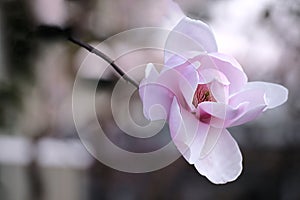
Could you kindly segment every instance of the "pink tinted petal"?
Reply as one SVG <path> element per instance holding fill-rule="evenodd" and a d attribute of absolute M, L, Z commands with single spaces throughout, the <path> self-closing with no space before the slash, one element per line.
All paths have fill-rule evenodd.
<path fill-rule="evenodd" d="M 213 116 L 210 122 L 212 126 L 221 128 L 222 126 L 227 127 L 239 125 L 245 123 L 254 119 L 260 115 L 266 107 L 264 96 L 265 93 L 264 90 L 258 89 L 250 89 L 246 90 L 242 90 L 241 92 L 233 94 L 229 99 L 228 104 L 229 105 L 215 102 L 204 102 L 199 105 L 198 113 L 204 112 L 209 114 Z M 223 119 L 223 124 L 221 123 Z"/>
<path fill-rule="evenodd" d="M 235 108 L 233 108 L 223 103 L 211 102 L 203 102 L 199 104 L 197 111 L 197 116 L 198 114 L 201 119 L 201 113 L 206 113 L 212 116 L 213 117 L 211 120 L 214 118 L 216 118 L 221 119 L 220 124 L 216 125 L 216 124 L 210 124 L 220 128 L 227 126 L 226 125 L 227 121 L 231 121 L 237 118 L 243 114 L 244 113 L 245 113 L 249 103 L 245 102 L 241 103 L 240 105 Z M 210 123 L 212 123 L 212 121 L 210 121 Z"/>
<path fill-rule="evenodd" d="M 201 159 L 205 157 L 212 151 L 220 137 L 223 130 L 222 128 L 217 128 L 210 126 L 208 132 L 207 136 L 206 136 L 204 145 L 201 151 L 200 158 Z"/>
<path fill-rule="evenodd" d="M 263 82 L 248 82 L 250 83 L 246 84 L 244 89 L 254 89 L 263 90 L 265 94 L 264 98 L 268 109 L 274 108 L 281 105 L 285 102 L 287 101 L 288 95 L 288 89 L 278 84 Z"/>
<path fill-rule="evenodd" d="M 179 66 L 175 68 L 174 69 L 179 71 L 182 75 L 184 77 L 180 80 L 179 81 L 179 87 L 182 94 L 184 98 L 186 103 L 189 107 L 189 110 L 193 110 L 194 108 L 194 107 L 192 103 L 195 92 L 199 83 L 199 76 L 196 70 L 193 65 L 189 64 L 189 65 L 184 66 L 186 67 Z"/>
<path fill-rule="evenodd" d="M 164 66 L 162 70 L 163 71 L 167 70 L 174 67 L 178 67 L 178 65 L 181 69 L 184 66 L 189 65 L 193 65 L 195 61 L 191 60 L 190 58 L 191 58 L 199 56 L 199 54 L 203 54 L 201 52 L 197 51 L 184 52 L 184 54 L 179 54 L 175 52 L 166 52 L 166 49 L 165 51 L 165 55 Z M 199 67 L 195 66 L 193 67 L 197 68 Z"/>
<path fill-rule="evenodd" d="M 209 53 L 208 55 L 217 60 L 222 61 L 227 63 L 231 63 L 229 64 L 232 65 L 227 67 L 233 67 L 243 72 L 243 68 L 241 66 L 235 58 L 229 55 L 224 54 L 219 52 L 211 52 L 213 53 Z M 221 68 L 220 69 L 221 71 Z"/>
<path fill-rule="evenodd" d="M 170 108 L 174 94 L 164 86 L 158 84 L 150 83 L 152 84 L 148 84 L 140 85 L 139 92 L 141 99 L 142 99 L 144 116 L 148 119 L 150 120 L 154 120 L 167 119 Z"/>
<path fill-rule="evenodd" d="M 232 119 L 228 119 L 226 124 L 228 125 L 226 126 L 237 126 L 255 119 L 256 118 L 265 110 L 267 106 L 264 98 L 265 92 L 261 88 L 255 89 L 257 88 L 255 88 L 251 89 L 243 90 L 238 93 L 237 93 L 230 97 L 229 102 L 230 107 L 240 110 L 240 111 L 239 115 Z M 242 110 L 239 109 L 241 104 L 247 102 L 247 106 Z"/>
<path fill-rule="evenodd" d="M 229 92 L 230 94 L 234 93 L 238 91 L 246 84 L 248 79 L 241 66 L 240 65 L 233 57 L 225 55 L 218 53 L 211 53 L 207 55 L 201 55 L 196 57 L 191 60 L 195 61 L 197 60 L 202 64 L 198 71 L 209 68 L 210 69 L 214 69 L 224 74 L 224 75 L 228 80 L 230 83 L 229 88 Z"/>
<path fill-rule="evenodd" d="M 267 105 L 257 105 L 259 106 L 248 108 L 247 108 L 246 112 L 245 112 L 242 114 L 237 118 L 231 121 L 228 121 L 227 126 L 228 127 L 237 126 L 253 120 L 257 118 L 265 110 L 266 106 Z"/>
<path fill-rule="evenodd" d="M 287 100 L 288 90 L 282 86 L 276 84 L 261 82 L 250 82 L 245 85 L 241 92 L 237 93 L 230 97 L 229 104 L 233 107 L 237 106 L 242 102 L 249 102 L 249 105 L 247 106 L 247 110 L 238 117 L 230 121 L 229 126 L 236 126 L 247 122 L 252 120 L 256 118 L 264 111 L 268 108 L 273 108 L 285 102 Z"/>
<path fill-rule="evenodd" d="M 169 120 L 170 130 L 173 141 L 180 152 L 184 157 L 190 164 L 194 164 L 200 157 L 201 150 L 204 145 L 205 139 L 207 136 L 209 126 L 203 123 L 196 119 L 194 115 L 184 109 L 181 109 L 177 101 L 174 97 L 171 108 L 170 112 L 170 116 Z"/>
<path fill-rule="evenodd" d="M 177 99 L 182 106 L 186 107 L 190 104 L 189 101 L 191 94 L 194 93 L 195 89 L 197 86 L 199 78 L 197 72 L 192 65 L 184 65 L 183 67 L 181 66 L 176 67 L 162 72 L 156 82 L 161 85 L 162 85 L 170 90 L 177 98 Z M 184 92 L 180 86 L 181 84 L 184 88 Z"/>
<path fill-rule="evenodd" d="M 199 75 L 196 69 L 195 70 L 195 66 L 188 62 L 187 62 L 182 65 L 180 65 L 172 69 L 178 71 L 183 77 L 184 81 L 189 83 L 192 86 L 198 85 L 199 81 Z"/>
<path fill-rule="evenodd" d="M 152 82 L 156 80 L 158 78 L 159 74 L 155 67 L 152 63 L 148 63 L 150 64 L 147 64 L 145 71 L 145 78 L 146 78 L 148 82 Z"/>
<path fill-rule="evenodd" d="M 194 95 L 198 84 L 194 84 L 192 85 L 188 83 L 185 81 L 181 81 L 179 84 L 180 89 L 186 102 L 188 106 L 190 111 L 192 111 L 194 109 L 193 100 Z"/>
<path fill-rule="evenodd" d="M 233 57 L 226 55 L 218 53 L 212 53 L 214 54 L 210 54 L 210 55 L 214 61 L 214 62 L 218 67 L 218 68 L 228 79 L 230 83 L 230 85 L 229 90 L 230 94 L 234 93 L 238 91 L 246 84 L 248 80 L 247 76 L 240 65 Z"/>
<path fill-rule="evenodd" d="M 198 71 L 199 75 L 200 82 L 198 83 L 203 84 L 209 83 L 213 81 L 216 81 L 224 85 L 229 85 L 230 83 L 227 78 L 223 73 L 216 69 L 210 68 L 206 68 L 204 69 L 200 67 L 197 71 Z"/>
<path fill-rule="evenodd" d="M 263 89 L 259 88 L 248 88 L 250 89 L 246 89 L 239 91 L 241 92 L 236 93 L 230 97 L 229 101 L 229 105 L 232 107 L 235 107 L 244 102 L 248 102 L 250 107 L 254 107 L 258 105 L 266 105 L 264 97 L 265 93 L 265 92 Z"/>
<path fill-rule="evenodd" d="M 205 158 L 198 160 L 195 164 L 196 169 L 201 175 L 205 176 L 213 183 L 218 184 L 222 184 L 233 181 L 241 174 L 242 168 L 242 156 L 238 146 L 236 142 L 232 137 L 228 131 L 224 129 L 221 134 L 218 141 L 211 152 Z"/>
<path fill-rule="evenodd" d="M 212 32 L 208 26 L 204 23 L 198 20 L 193 20 L 187 17 L 185 17 L 180 21 L 170 33 L 167 39 L 165 47 L 165 62 L 168 61 L 171 56 L 175 55 L 179 55 L 185 58 L 188 58 L 188 54 L 192 51 L 201 52 L 217 52 L 217 46 L 216 41 Z"/>
<path fill-rule="evenodd" d="M 187 150 L 187 145 L 188 137 L 187 131 L 184 122 L 183 124 L 183 119 L 181 115 L 181 111 L 177 101 L 175 97 L 172 102 L 170 113 L 169 123 L 171 136 L 175 144 L 179 150 L 182 154 Z M 186 148 L 186 149 L 183 149 L 183 147 Z"/>
<path fill-rule="evenodd" d="M 168 60 L 165 60 L 164 66 L 165 67 L 161 70 L 164 71 L 182 64 L 186 63 L 187 59 L 183 57 L 178 55 L 174 55 L 170 53 L 170 58 L 169 56 Z"/>
<path fill-rule="evenodd" d="M 217 46 L 216 41 L 212 32 L 209 26 L 201 21 L 197 20 L 191 19 L 187 17 L 182 19 L 179 23 L 173 30 L 174 31 L 181 33 L 193 39 L 199 46 L 203 48 L 199 49 L 195 49 L 193 50 L 199 51 L 203 50 L 206 52 L 217 52 Z M 178 42 L 180 41 L 175 41 Z"/>
<path fill-rule="evenodd" d="M 228 86 L 226 85 L 221 84 L 220 82 L 215 81 L 210 84 L 210 90 L 215 100 L 220 103 L 225 103 L 225 105 L 228 101 L 229 92 L 228 91 Z"/>
<path fill-rule="evenodd" d="M 242 102 L 238 105 L 236 107 L 232 107 L 228 105 L 220 103 L 212 102 L 204 102 L 200 104 L 197 111 L 197 116 L 201 117 L 201 113 L 206 113 L 212 116 L 208 123 L 212 126 L 218 128 L 224 128 L 239 125 L 250 121 L 258 117 L 263 111 L 266 107 L 266 105 L 264 104 L 253 105 L 253 106 L 248 102 Z"/>
<path fill-rule="evenodd" d="M 167 119 L 170 111 L 170 107 L 174 96 L 176 96 L 181 106 L 187 105 L 179 85 L 181 83 L 188 85 L 196 85 L 198 81 L 198 74 L 192 66 L 187 66 L 185 71 L 179 71 L 183 69 L 170 69 L 160 73 L 157 72 L 153 65 L 149 64 L 146 69 L 146 78 L 141 82 L 139 90 L 140 96 L 142 100 L 143 104 L 143 111 L 146 118 L 153 120 L 163 119 Z M 187 87 L 185 91 L 187 93 L 192 93 L 193 87 Z"/>
<path fill-rule="evenodd" d="M 158 80 L 159 74 L 152 63 L 151 63 L 147 65 L 145 72 L 145 77 L 140 84 L 139 88 L 139 92 L 141 99 L 143 103 L 143 108 L 144 116 L 148 119 L 152 120 L 167 119 L 171 103 L 172 103 L 172 99 L 174 95 L 168 88 L 162 85 L 154 83 Z"/>

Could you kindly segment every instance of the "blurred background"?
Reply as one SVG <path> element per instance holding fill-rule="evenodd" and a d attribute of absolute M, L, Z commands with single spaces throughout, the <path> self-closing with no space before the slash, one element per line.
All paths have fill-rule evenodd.
<path fill-rule="evenodd" d="M 183 13 L 169 0 L 0 0 L 0 200 L 87 200 L 176 199 L 265 199 L 296 200 L 300 199 L 300 63 L 300 0 L 175 0 L 181 8 Z M 235 127 L 230 130 L 240 145 L 244 160 L 244 171 L 235 182 L 220 186 L 211 184 L 206 178 L 199 175 L 196 170 L 181 158 L 164 169 L 144 174 L 130 174 L 112 169 L 95 160 L 87 151 L 79 139 L 72 116 L 72 89 L 77 71 L 87 55 L 86 51 L 67 41 L 54 31 L 46 31 L 42 34 L 35 33 L 39 25 L 53 25 L 71 29 L 73 34 L 84 41 L 95 45 L 120 32 L 133 28 L 152 26 L 153 27 L 172 28 L 184 14 L 188 16 L 208 22 L 215 33 L 220 52 L 233 55 L 242 65 L 251 81 L 257 80 L 280 83 L 289 89 L 289 100 L 285 105 L 267 112 L 256 120 L 243 126 Z M 110 97 L 118 76 L 111 70 L 105 70 L 106 63 L 98 58 L 94 57 L 84 62 L 91 67 L 79 75 L 82 93 L 82 109 L 85 109 L 85 95 L 91 89 L 90 85 L 96 82 L 99 86 L 96 95 L 96 107 L 99 120 L 107 135 L 114 143 L 123 148 L 138 152 L 156 149 L 163 145 L 169 133 L 163 129 L 161 136 L 146 142 L 126 137 L 114 122 L 110 107 Z M 125 56 L 116 62 L 126 71 L 141 63 L 161 61 L 161 55 L 156 52 L 143 51 Z M 136 45 L 123 40 L 101 46 L 101 50 L 112 56 L 121 49 Z M 141 106 L 137 93 L 132 99 L 132 117 L 138 121 L 141 111 Z M 83 128 L 86 132 L 91 132 L 95 129 L 90 126 L 91 113 L 86 112 Z M 156 37 L 148 35 L 136 35 L 136 43 L 143 43 L 146 37 Z M 145 74 L 141 73 L 134 75 L 135 81 L 140 81 Z M 105 71 L 99 82 L 95 74 L 100 71 Z M 124 117 L 123 121 L 129 120 Z"/>

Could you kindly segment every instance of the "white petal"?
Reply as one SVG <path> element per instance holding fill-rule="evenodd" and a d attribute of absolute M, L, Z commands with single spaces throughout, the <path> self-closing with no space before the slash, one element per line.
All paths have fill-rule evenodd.
<path fill-rule="evenodd" d="M 219 82 L 215 81 L 213 81 L 210 85 L 210 90 L 212 94 L 212 95 L 217 102 L 222 103 L 227 103 L 228 101 L 229 91 L 229 87 L 225 85 L 225 86 Z"/>
<path fill-rule="evenodd" d="M 171 135 L 174 143 L 179 151 L 190 164 L 194 164 L 200 157 L 208 131 L 209 127 L 208 125 L 201 122 L 191 113 L 185 110 L 186 109 L 181 109 L 177 101 L 174 97 L 170 111 L 170 117 L 169 122 Z"/>
<path fill-rule="evenodd" d="M 201 119 L 201 115 L 206 114 L 206 113 L 212 116 L 212 117 L 209 122 L 212 126 L 220 128 L 225 128 L 229 122 L 238 118 L 245 113 L 247 108 L 249 104 L 248 102 L 243 102 L 236 107 L 234 108 L 224 103 L 210 102 L 206 101 L 208 102 L 203 102 L 199 104 L 196 113 Z"/>
<path fill-rule="evenodd" d="M 197 72 L 192 65 L 189 65 L 181 69 L 181 67 L 172 68 L 179 70 L 183 77 L 182 80 L 178 80 L 179 84 L 179 87 L 184 98 L 186 102 L 190 109 L 191 110 L 195 109 L 194 108 L 194 106 L 192 103 L 196 89 L 199 83 L 199 76 Z"/>
<path fill-rule="evenodd" d="M 179 55 L 185 58 L 191 58 L 191 52 L 217 52 L 217 46 L 216 41 L 212 32 L 208 25 L 198 20 L 193 20 L 187 17 L 185 17 L 180 21 L 170 33 L 167 40 L 165 47 L 165 64 L 169 59 L 169 58 L 175 55 Z"/>
<path fill-rule="evenodd" d="M 145 78 L 150 82 L 151 82 L 157 79 L 159 75 L 159 74 L 155 67 L 152 63 L 148 63 L 150 64 L 147 64 L 145 71 Z"/>
<path fill-rule="evenodd" d="M 240 92 L 236 93 L 230 97 L 229 102 L 230 107 L 239 114 L 233 118 L 228 118 L 227 125 L 228 126 L 236 126 L 247 122 L 253 120 L 259 116 L 267 107 L 267 105 L 264 96 L 265 98 L 265 91 L 261 88 L 248 88 L 250 89 L 241 90 Z"/>
<path fill-rule="evenodd" d="M 255 107 L 247 107 L 244 112 L 239 117 L 235 119 L 230 122 L 227 123 L 227 127 L 237 126 L 242 124 L 246 123 L 255 119 L 265 110 L 266 106 L 264 105 L 258 105 Z"/>
<path fill-rule="evenodd" d="M 266 105 L 265 104 L 261 104 L 253 105 L 246 101 L 245 102 L 241 102 L 235 107 L 230 106 L 232 105 L 221 104 L 223 103 L 209 102 L 203 102 L 198 106 L 196 114 L 201 118 L 201 114 L 203 113 L 207 113 L 211 115 L 212 115 L 212 117 L 209 122 L 210 125 L 217 128 L 223 128 L 235 126 L 248 122 L 255 119 L 256 118 L 261 114 L 266 107 Z"/>
<path fill-rule="evenodd" d="M 230 94 L 234 94 L 233 93 L 238 91 L 246 84 L 248 79 L 241 66 L 240 65 L 233 57 L 219 53 L 212 53 L 208 55 L 211 60 L 211 62 L 214 62 L 214 66 L 218 68 L 227 78 L 230 82 L 229 89 Z"/>
<path fill-rule="evenodd" d="M 249 89 L 244 89 L 230 96 L 229 103 L 230 106 L 235 107 L 244 102 L 248 102 L 250 107 L 254 107 L 258 105 L 266 105 L 265 99 L 264 98 L 265 92 L 263 88 L 247 88 Z"/>
<path fill-rule="evenodd" d="M 227 78 L 222 72 L 217 69 L 210 68 L 206 68 L 202 69 L 201 66 L 198 70 L 199 74 L 200 83 L 203 84 L 209 83 L 213 81 L 216 81 L 220 83 L 221 84 L 225 85 L 229 85 L 230 83 Z"/>
<path fill-rule="evenodd" d="M 181 81 L 179 84 L 180 89 L 186 102 L 190 109 L 191 110 L 195 109 L 194 108 L 194 105 L 192 103 L 193 99 L 197 86 L 197 84 L 193 84 L 193 85 L 190 84 L 186 81 Z"/>
<path fill-rule="evenodd" d="M 200 158 L 200 159 L 204 158 L 213 150 L 219 139 L 222 133 L 223 129 L 219 128 L 217 128 L 210 126 L 208 131 L 207 136 L 206 136 L 204 145 L 201 151 Z"/>
<path fill-rule="evenodd" d="M 173 30 L 174 31 L 181 33 L 194 40 L 202 49 L 193 49 L 197 51 L 202 50 L 206 52 L 217 52 L 217 46 L 215 38 L 209 26 L 203 22 L 199 20 L 197 20 L 191 19 L 187 17 L 182 19 L 179 23 Z"/>
<path fill-rule="evenodd" d="M 147 119 L 152 120 L 154 120 L 167 119 L 170 108 L 174 94 L 169 90 L 165 87 L 159 84 L 151 83 L 146 83 L 147 79 L 144 79 L 141 83 L 139 87 L 139 92 L 143 105 L 143 109 L 144 115 Z"/>
<path fill-rule="evenodd" d="M 168 69 L 178 66 L 187 62 L 188 60 L 188 59 L 182 56 L 174 54 L 170 52 L 165 52 L 165 56 L 164 66 L 162 70 L 162 72 L 166 70 L 170 70 Z M 166 58 L 167 55 L 168 58 Z"/>
<path fill-rule="evenodd" d="M 264 82 L 250 82 L 245 85 L 245 89 L 259 89 L 264 90 L 265 94 L 265 99 L 267 106 L 268 109 L 274 108 L 281 105 L 288 100 L 288 92 L 287 88 L 286 88 L 281 85 L 272 83 Z"/>
<path fill-rule="evenodd" d="M 195 166 L 198 172 L 202 175 L 207 177 L 212 183 L 219 184 L 223 184 L 228 182 L 233 181 L 241 174 L 242 168 L 242 156 L 238 146 L 236 142 L 232 137 L 228 131 L 224 129 L 217 143 L 209 155 L 202 159 L 196 162 Z"/>

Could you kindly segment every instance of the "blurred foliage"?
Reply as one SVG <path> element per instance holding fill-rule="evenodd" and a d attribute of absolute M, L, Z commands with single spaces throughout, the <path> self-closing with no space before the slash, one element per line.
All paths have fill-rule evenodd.
<path fill-rule="evenodd" d="M 9 125 L 13 126 L 16 112 L 18 110 L 21 108 L 20 89 L 16 84 L 11 84 L 9 85 L 4 83 L 0 83 L 0 127 L 3 127 Z"/>
<path fill-rule="evenodd" d="M 12 82 L 17 82 L 17 83 L 21 81 L 30 82 L 33 80 L 33 71 L 31 63 L 32 57 L 34 55 L 35 47 L 35 41 L 31 34 L 33 30 L 32 31 L 34 23 L 30 16 L 26 1 L 15 0 L 13 1 L 8 1 L 2 4 L 2 9 L 4 17 L 4 43 L 6 51 L 7 60 L 9 77 Z"/>
<path fill-rule="evenodd" d="M 6 79 L 6 83 L 1 83 L 0 92 L 0 127 L 13 126 L 17 116 L 16 116 L 22 107 L 22 98 L 23 94 L 22 92 L 25 86 L 34 82 L 34 74 L 33 67 L 31 63 L 34 55 L 36 44 L 35 46 L 35 41 L 31 34 L 32 33 L 33 21 L 30 16 L 26 1 L 18 0 L 13 0 L 11 1 L 5 1 L 0 4 L 0 8 L 2 9 L 3 23 L 3 41 L 5 50 L 7 78 Z"/>

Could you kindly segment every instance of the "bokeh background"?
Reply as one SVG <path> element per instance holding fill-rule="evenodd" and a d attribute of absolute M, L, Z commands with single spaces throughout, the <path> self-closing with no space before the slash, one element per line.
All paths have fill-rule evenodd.
<path fill-rule="evenodd" d="M 296 200 L 300 199 L 300 39 L 300 0 L 176 0 L 185 15 L 208 22 L 215 34 L 221 52 L 233 55 L 243 66 L 250 79 L 279 83 L 289 88 L 289 100 L 285 105 L 267 112 L 256 120 L 243 126 L 235 127 L 230 130 L 240 145 L 244 160 L 244 171 L 235 182 L 224 185 L 213 185 L 206 178 L 199 175 L 196 170 L 181 158 L 169 166 L 158 171 L 142 174 L 133 174 L 117 171 L 102 164 L 93 158 L 86 150 L 79 139 L 72 116 L 72 89 L 77 71 L 87 55 L 86 51 L 69 42 L 55 32 L 47 31 L 42 34 L 35 33 L 39 25 L 54 25 L 71 29 L 73 34 L 84 41 L 95 45 L 120 32 L 133 28 L 150 26 L 168 28 L 173 27 L 183 14 L 168 0 L 0 0 L 0 200 L 87 200 L 182 199 L 194 200 L 209 199 L 269 199 Z M 99 120 L 109 138 L 120 147 L 134 151 L 149 151 L 159 147 L 168 134 L 168 130 L 163 130 L 159 137 L 149 143 L 126 137 L 115 124 L 110 110 L 110 96 L 118 77 L 112 70 L 105 70 L 105 75 L 101 77 L 96 96 L 96 107 Z M 100 77 L 95 77 L 96 71 L 105 69 L 106 63 L 97 57 L 86 62 L 91 68 L 78 76 L 82 87 L 82 108 L 86 107 L 84 99 L 91 86 Z M 126 71 L 137 64 L 149 61 L 158 61 L 162 58 L 155 52 L 141 52 L 125 57 L 116 62 Z M 120 49 L 136 45 L 123 40 L 101 47 L 112 55 Z M 137 94 L 132 99 L 132 115 L 138 122 L 141 105 Z M 95 131 L 90 124 L 90 113 L 86 113 L 85 132 Z M 136 35 L 136 43 L 143 43 L 148 35 Z M 138 81 L 142 79 L 143 74 L 138 74 L 133 78 Z"/>

